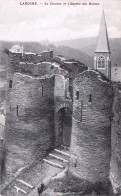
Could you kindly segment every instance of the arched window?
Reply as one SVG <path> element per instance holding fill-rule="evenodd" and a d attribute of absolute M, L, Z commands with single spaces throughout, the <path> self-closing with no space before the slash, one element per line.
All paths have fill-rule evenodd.
<path fill-rule="evenodd" d="M 9 80 L 9 88 L 12 88 L 13 81 L 11 80 Z"/>
<path fill-rule="evenodd" d="M 97 68 L 105 68 L 105 57 L 104 56 L 100 56 L 98 59 L 97 66 L 98 64 Z"/>

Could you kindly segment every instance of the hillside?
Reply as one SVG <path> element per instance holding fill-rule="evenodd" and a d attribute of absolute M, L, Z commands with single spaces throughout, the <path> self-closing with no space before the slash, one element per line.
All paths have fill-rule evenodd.
<path fill-rule="evenodd" d="M 54 52 L 54 56 L 57 55 L 62 55 L 69 59 L 71 59 L 73 58 L 80 61 L 86 65 L 93 67 L 93 62 L 94 52 L 96 48 L 97 38 L 96 37 L 90 38 L 76 39 L 58 42 L 53 43 L 48 45 L 44 45 L 38 42 L 9 42 L 1 41 L 0 44 L 0 64 L 2 65 L 6 65 L 7 63 L 7 56 L 1 51 L 4 51 L 5 48 L 9 49 L 15 44 L 23 45 L 24 49 L 24 51 L 31 52 L 39 53 L 45 50 L 53 50 Z M 109 39 L 109 40 L 111 51 L 112 66 L 114 66 L 116 64 L 119 66 L 121 66 L 121 38 L 116 38 L 118 39 Z"/>
<path fill-rule="evenodd" d="M 97 39 L 96 37 L 91 37 L 93 38 L 83 38 L 77 39 L 67 40 L 53 43 L 57 46 L 66 46 L 76 49 L 81 50 L 83 48 L 89 47 L 91 45 L 96 45 Z"/>
<path fill-rule="evenodd" d="M 82 51 L 80 51 L 76 49 L 71 48 L 66 46 L 58 46 L 60 47 L 56 47 L 54 51 L 53 49 L 55 55 L 60 54 L 64 56 L 68 59 L 72 59 L 75 58 L 73 59 L 78 60 L 86 65 L 90 66 L 91 68 L 93 65 L 93 58 L 90 56 L 86 54 Z"/>
<path fill-rule="evenodd" d="M 94 55 L 94 52 L 96 48 L 97 38 L 96 37 L 92 38 L 88 38 L 78 39 L 63 41 L 61 42 L 57 42 L 54 44 L 59 46 L 61 45 L 71 47 L 75 49 L 79 50 L 84 53 L 90 56 L 91 57 L 95 56 Z M 111 52 L 112 66 L 115 66 L 116 63 L 118 66 L 121 66 L 121 38 L 112 38 L 114 39 L 109 39 L 109 41 Z"/>

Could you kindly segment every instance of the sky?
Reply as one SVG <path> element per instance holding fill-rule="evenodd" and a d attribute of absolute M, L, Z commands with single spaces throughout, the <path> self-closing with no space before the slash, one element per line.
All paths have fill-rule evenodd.
<path fill-rule="evenodd" d="M 109 37 L 114 38 L 121 38 L 121 0 L 78 0 L 27 0 L 23 1 L 17 0 L 0 0 L 0 40 L 15 41 L 39 41 L 48 40 L 51 42 L 88 37 L 93 37 L 98 36 L 99 29 L 100 23 L 103 7 L 104 7 L 107 26 L 108 28 L 108 33 Z M 45 2 L 50 3 L 50 2 L 57 3 L 57 2 L 66 3 L 70 2 L 77 3 L 89 2 L 94 3 L 99 3 L 99 5 L 60 5 L 44 5 Z M 26 1 L 27 2 L 37 2 L 38 5 L 19 5 Z"/>

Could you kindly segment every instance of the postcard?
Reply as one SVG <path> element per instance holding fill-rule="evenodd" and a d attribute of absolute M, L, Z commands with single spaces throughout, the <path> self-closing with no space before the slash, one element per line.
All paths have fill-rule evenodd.
<path fill-rule="evenodd" d="M 94 196 L 121 195 L 121 19 L 121 0 L 4 0 L 0 0 L 0 178 L 0 192 L 1 196 L 65 196 L 77 196 L 84 195 Z"/>

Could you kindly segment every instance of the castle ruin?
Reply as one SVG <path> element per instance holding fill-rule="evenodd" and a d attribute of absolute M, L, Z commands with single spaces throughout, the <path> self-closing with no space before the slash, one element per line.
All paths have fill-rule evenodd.
<path fill-rule="evenodd" d="M 121 177 L 120 173 L 121 165 L 121 152 L 120 148 L 121 144 L 121 116 L 120 107 L 121 93 L 120 86 L 111 82 L 111 64 L 110 53 L 107 30 L 104 16 L 103 14 L 97 46 L 94 59 L 94 70 L 90 70 L 84 65 L 79 62 L 66 60 L 64 57 L 60 56 L 53 57 L 53 51 L 47 51 L 40 53 L 42 54 L 28 53 L 23 51 L 23 47 L 14 46 L 8 53 L 9 62 L 7 70 L 7 100 L 6 116 L 5 139 L 5 155 L 4 159 L 5 165 L 5 176 L 7 176 L 7 181 L 13 178 L 17 170 L 36 161 L 41 160 L 53 149 L 58 146 L 63 145 L 70 147 L 70 155 L 68 172 L 72 175 L 76 177 L 93 183 L 100 182 L 104 185 L 110 180 L 115 194 L 121 190 Z"/>

